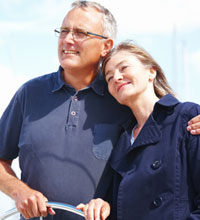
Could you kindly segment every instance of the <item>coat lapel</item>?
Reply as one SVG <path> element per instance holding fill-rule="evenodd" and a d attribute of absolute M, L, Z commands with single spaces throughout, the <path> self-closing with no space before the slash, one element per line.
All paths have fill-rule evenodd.
<path fill-rule="evenodd" d="M 134 169 L 134 167 L 131 168 L 130 165 L 127 160 L 127 155 L 131 152 L 142 146 L 146 146 L 158 143 L 161 139 L 162 137 L 161 128 L 162 127 L 157 124 L 152 115 L 151 114 L 149 118 L 146 122 L 140 133 L 136 139 L 133 145 L 131 147 L 130 141 L 131 135 L 126 131 L 122 134 L 117 145 L 113 150 L 110 161 L 111 167 L 123 177 L 127 172 L 127 170 Z"/>
<path fill-rule="evenodd" d="M 126 173 L 126 166 L 127 168 L 126 160 L 126 155 L 128 151 L 130 148 L 130 138 L 131 138 L 127 131 L 125 131 L 121 136 L 116 147 L 113 150 L 110 159 L 110 163 L 112 168 L 121 175 L 124 176 Z"/>
<path fill-rule="evenodd" d="M 136 139 L 134 143 L 132 148 L 129 150 L 131 150 L 144 145 L 156 144 L 157 143 L 161 140 L 162 136 L 161 130 L 161 126 L 158 125 L 154 119 L 152 115 L 151 114 L 149 118 L 146 122 L 140 133 Z"/>
<path fill-rule="evenodd" d="M 135 124 L 135 123 L 134 119 L 132 122 L 128 122 L 127 126 L 124 127 L 125 131 L 120 138 L 118 143 L 116 147 L 114 149 L 111 155 L 110 162 L 112 168 L 122 176 L 126 175 L 127 171 L 132 169 L 133 170 L 134 170 L 133 163 L 128 162 L 128 157 L 129 153 L 134 153 L 135 150 L 140 148 L 140 147 L 144 146 L 148 147 L 157 143 L 161 141 L 162 135 L 162 123 L 164 119 L 166 114 L 170 114 L 174 111 L 174 107 L 180 102 L 175 98 L 171 95 L 169 94 L 164 96 L 155 104 L 153 112 L 149 117 L 137 138 L 136 139 L 132 146 L 131 145 L 130 141 L 132 129 Z M 126 132 L 129 131 L 131 132 Z"/>

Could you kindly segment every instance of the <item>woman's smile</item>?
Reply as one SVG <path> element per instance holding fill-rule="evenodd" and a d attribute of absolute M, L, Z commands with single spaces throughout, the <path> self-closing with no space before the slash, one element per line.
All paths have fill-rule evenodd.
<path fill-rule="evenodd" d="M 121 89 L 122 88 L 127 85 L 131 83 L 130 82 L 126 82 L 121 84 L 117 87 L 117 91 L 118 93 Z"/>

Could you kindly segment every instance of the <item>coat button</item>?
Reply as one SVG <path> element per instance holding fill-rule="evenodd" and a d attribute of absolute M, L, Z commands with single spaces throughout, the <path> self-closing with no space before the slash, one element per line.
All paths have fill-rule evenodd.
<path fill-rule="evenodd" d="M 160 207 L 162 203 L 163 199 L 162 197 L 158 197 L 153 201 L 153 205 L 156 207 Z"/>
<path fill-rule="evenodd" d="M 151 166 L 151 168 L 155 170 L 159 168 L 160 167 L 162 163 L 161 160 L 156 160 L 156 162 L 155 160 Z"/>

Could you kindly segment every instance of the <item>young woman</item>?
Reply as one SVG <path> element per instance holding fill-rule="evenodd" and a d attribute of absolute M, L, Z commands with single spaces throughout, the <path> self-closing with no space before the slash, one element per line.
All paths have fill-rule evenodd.
<path fill-rule="evenodd" d="M 117 145 L 114 149 L 110 158 L 110 175 L 112 175 L 112 180 L 107 195 L 99 199 L 92 200 L 86 205 L 80 204 L 77 208 L 82 209 L 85 214 L 85 218 L 89 220 L 94 219 L 105 219 L 109 216 L 109 220 L 195 220 L 200 219 L 200 137 L 191 135 L 186 129 L 188 120 L 200 113 L 200 106 L 193 103 L 181 103 L 174 96 L 174 94 L 167 82 L 162 70 L 152 57 L 143 49 L 129 42 L 123 42 L 109 53 L 104 60 L 103 64 L 103 68 L 108 86 L 110 92 L 118 102 L 129 107 L 132 111 L 134 116 L 132 121 L 127 122 L 123 127 L 124 131 L 119 140 Z"/>

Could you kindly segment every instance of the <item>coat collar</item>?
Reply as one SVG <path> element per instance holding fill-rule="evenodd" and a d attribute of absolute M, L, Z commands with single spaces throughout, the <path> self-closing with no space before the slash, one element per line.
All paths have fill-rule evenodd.
<path fill-rule="evenodd" d="M 110 160 L 110 163 L 113 169 L 123 176 L 125 175 L 127 171 L 127 166 L 130 170 L 130 164 L 128 164 L 127 160 L 127 156 L 128 156 L 130 152 L 134 151 L 138 148 L 146 145 L 150 145 L 158 143 L 162 137 L 161 126 L 158 125 L 154 119 L 152 115 L 148 118 L 148 119 L 137 138 L 132 146 L 130 142 L 132 129 L 126 130 L 121 136 L 116 147 L 113 149 Z"/>
<path fill-rule="evenodd" d="M 144 145 L 154 144 L 160 141 L 161 137 L 161 126 L 157 124 L 157 123 L 153 117 L 153 115 L 151 114 L 143 127 L 141 132 L 140 132 L 138 136 L 133 144 L 133 146 L 129 149 L 131 150 Z"/>
<path fill-rule="evenodd" d="M 175 97 L 170 94 L 168 94 L 164 96 L 154 105 L 157 106 L 155 105 L 160 105 L 166 107 L 172 107 L 178 104 L 179 102 L 179 100 L 175 98 Z M 155 108 L 154 109 L 155 111 Z"/>
<path fill-rule="evenodd" d="M 127 168 L 128 166 L 130 170 L 130 165 L 127 161 L 127 157 L 129 153 L 135 150 L 140 147 L 144 146 L 153 145 L 157 143 L 161 140 L 162 136 L 162 125 L 163 117 L 164 117 L 169 114 L 173 114 L 174 108 L 179 102 L 177 99 L 172 96 L 173 95 L 168 94 L 163 97 L 155 104 L 154 109 L 152 113 L 149 117 L 137 138 L 136 139 L 132 146 L 131 145 L 130 141 L 132 129 L 134 126 L 136 122 L 135 120 L 130 121 L 123 125 L 123 126 L 125 130 L 123 134 L 121 136 L 117 145 L 113 150 L 110 161 L 112 168 L 117 171 L 120 175 L 124 176 L 127 172 Z"/>
<path fill-rule="evenodd" d="M 159 113 L 163 115 L 166 114 L 172 114 L 174 110 L 174 108 L 179 102 L 177 99 L 170 94 L 166 94 L 168 95 L 163 96 L 155 105 L 152 113 L 147 120 L 140 133 L 135 141 L 133 145 L 133 149 L 134 148 L 145 145 L 158 143 L 162 137 L 162 133 L 161 132 L 162 128 L 162 124 L 159 120 L 158 117 Z M 135 119 L 130 120 L 123 125 L 125 131 L 126 130 L 127 130 L 129 134 L 133 131 L 132 130 L 136 123 Z M 132 148 L 131 146 L 130 151 Z"/>

